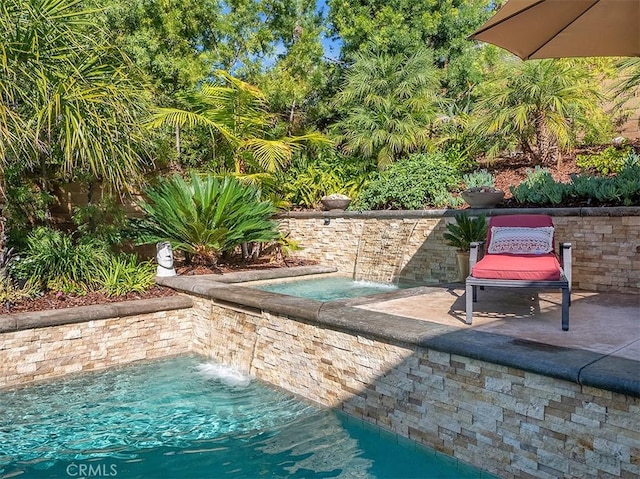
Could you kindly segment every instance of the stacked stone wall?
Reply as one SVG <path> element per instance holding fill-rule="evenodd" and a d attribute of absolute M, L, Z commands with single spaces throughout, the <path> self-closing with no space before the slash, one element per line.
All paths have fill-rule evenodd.
<path fill-rule="evenodd" d="M 388 343 L 267 313 L 251 314 L 213 306 L 211 320 L 211 342 L 207 354 L 217 361 L 234 366 L 259 378 L 327 406 L 341 409 L 350 414 L 410 438 L 505 478 L 631 478 L 640 476 L 640 399 L 452 354 L 408 345 Z"/>
<path fill-rule="evenodd" d="M 192 352 L 192 321 L 188 308 L 122 317 L 118 317 L 7 332 L 0 334 L 0 388 L 23 385 L 35 381 L 46 380 L 83 371 L 93 371 L 140 360 L 185 354 Z"/>
<path fill-rule="evenodd" d="M 295 254 L 337 268 L 340 272 L 358 279 L 369 279 L 385 281 L 416 281 L 429 284 L 457 281 L 458 277 L 455 249 L 447 245 L 443 237 L 447 223 L 455 221 L 449 214 L 416 217 L 415 212 L 386 212 L 378 218 L 374 213 L 365 215 L 347 212 L 344 216 L 302 215 L 291 214 L 281 219 L 281 229 L 304 248 Z M 582 216 L 558 215 L 553 217 L 556 228 L 556 241 L 571 242 L 573 246 L 573 288 L 601 292 L 612 291 L 636 293 L 640 292 L 640 215 L 618 216 Z"/>

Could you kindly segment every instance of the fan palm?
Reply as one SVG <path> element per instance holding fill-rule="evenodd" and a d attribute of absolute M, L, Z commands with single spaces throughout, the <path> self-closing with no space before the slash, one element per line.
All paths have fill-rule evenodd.
<path fill-rule="evenodd" d="M 617 96 L 615 104 L 617 111 L 624 111 L 626 106 L 628 111 L 628 106 L 637 109 L 637 103 L 633 101 L 637 96 L 640 85 L 640 58 L 625 58 L 617 62 L 617 75 L 619 80 L 614 86 L 614 92 Z M 628 101 L 630 105 L 625 105 Z"/>
<path fill-rule="evenodd" d="M 347 73 L 344 87 L 337 97 L 336 106 L 346 112 L 344 119 L 333 126 L 338 135 L 338 139 L 349 153 L 354 153 L 377 161 L 379 168 L 384 169 L 397 159 L 409 153 L 425 149 L 430 143 L 430 125 L 436 116 L 438 109 L 437 96 L 438 78 L 431 54 L 426 50 L 420 50 L 412 55 L 389 55 L 370 51 L 356 55 L 355 62 Z"/>
<path fill-rule="evenodd" d="M 476 111 L 476 122 L 473 128 L 481 135 L 495 135 L 504 139 L 516 139 L 524 151 L 532 154 L 537 161 L 546 163 L 555 158 L 559 159 L 558 150 L 573 145 L 579 130 L 592 127 L 594 119 L 599 116 L 601 96 L 596 79 L 585 65 L 572 61 L 560 60 L 542 60 L 538 61 L 517 62 L 505 71 L 500 72 L 484 93 Z"/>
<path fill-rule="evenodd" d="M 182 97 L 183 102 L 188 105 L 188 109 L 172 108 L 157 108 L 147 124 L 152 128 L 158 128 L 164 125 L 169 125 L 177 129 L 190 128 L 201 126 L 208 128 L 213 135 L 218 134 L 234 149 L 234 166 L 236 174 L 245 174 L 247 167 L 245 160 L 246 154 L 264 171 L 275 172 L 288 165 L 294 152 L 300 150 L 305 143 L 324 144 L 329 142 L 321 133 L 314 132 L 303 135 L 278 138 L 269 138 L 268 130 L 273 120 L 268 112 L 266 98 L 258 88 L 240 80 L 223 71 L 217 71 L 220 82 L 203 84 L 198 90 Z"/>
<path fill-rule="evenodd" d="M 202 178 L 193 172 L 188 182 L 178 175 L 165 179 L 161 179 L 158 185 L 146 190 L 147 200 L 139 203 L 146 216 L 135 224 L 139 237 L 138 244 L 147 244 L 165 241 L 169 241 L 174 249 L 208 262 L 215 263 L 220 254 L 247 242 L 267 242 L 279 237 L 276 222 L 271 218 L 276 210 L 270 202 L 260 200 L 260 190 L 250 185 L 244 184 L 232 177 L 219 178 L 211 175 Z"/>

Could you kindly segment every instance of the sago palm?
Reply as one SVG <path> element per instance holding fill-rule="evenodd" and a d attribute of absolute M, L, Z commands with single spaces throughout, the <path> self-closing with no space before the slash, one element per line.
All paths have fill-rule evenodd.
<path fill-rule="evenodd" d="M 387 167 L 395 160 L 409 153 L 425 149 L 431 143 L 430 126 L 438 110 L 437 94 L 438 78 L 431 54 L 425 50 L 420 50 L 411 55 L 388 55 L 371 50 L 355 56 L 355 62 L 347 72 L 344 87 L 337 96 L 335 105 L 344 112 L 344 118 L 333 127 L 339 141 L 348 152 L 375 160 L 381 170 Z"/>
<path fill-rule="evenodd" d="M 139 236 L 138 244 L 147 244 L 166 241 L 171 243 L 174 249 L 214 264 L 221 253 L 232 250 L 243 243 L 254 242 L 267 242 L 279 237 L 276 222 L 271 218 L 276 210 L 270 202 L 260 200 L 260 191 L 253 186 L 244 184 L 232 177 L 219 178 L 211 175 L 201 177 L 193 172 L 188 182 L 178 175 L 160 181 L 157 185 L 146 190 L 146 200 L 139 203 L 146 216 L 134 224 Z"/>

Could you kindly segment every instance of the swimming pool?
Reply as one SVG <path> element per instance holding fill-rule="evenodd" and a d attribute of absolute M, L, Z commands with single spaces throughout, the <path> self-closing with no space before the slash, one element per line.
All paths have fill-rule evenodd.
<path fill-rule="evenodd" d="M 131 479 L 168 478 L 252 478 L 260 476 L 290 478 L 391 478 L 410 477 L 433 478 L 476 478 L 492 476 L 402 438 L 337 412 L 317 407 L 222 366 L 196 357 L 182 357 L 138 364 L 31 386 L 21 389 L 0 391 L 0 478 L 19 477 L 33 478 L 116 477 Z"/>
<path fill-rule="evenodd" d="M 255 286 L 257 289 L 311 299 L 323 301 L 328 301 L 340 299 L 346 299 L 391 292 L 412 287 L 404 284 L 379 283 L 368 281 L 354 280 L 346 277 L 334 276 L 330 277 L 314 278 L 308 278 L 268 283 Z"/>

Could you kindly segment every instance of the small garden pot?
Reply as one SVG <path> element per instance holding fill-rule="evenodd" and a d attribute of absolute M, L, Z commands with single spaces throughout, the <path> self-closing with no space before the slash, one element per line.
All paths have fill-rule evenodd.
<path fill-rule="evenodd" d="M 456 254 L 457 261 L 459 274 L 460 274 L 459 279 L 460 282 L 465 282 L 470 273 L 469 260 L 471 254 L 467 251 L 457 251 Z"/>
<path fill-rule="evenodd" d="M 480 191 L 466 190 L 461 192 L 461 195 L 471 208 L 491 208 L 496 206 L 504 197 L 504 192 L 499 190 L 489 191 Z"/>
<path fill-rule="evenodd" d="M 345 210 L 349 205 L 352 199 L 346 199 L 338 198 L 334 199 L 328 198 L 323 198 L 321 201 L 326 211 L 327 210 Z"/>

